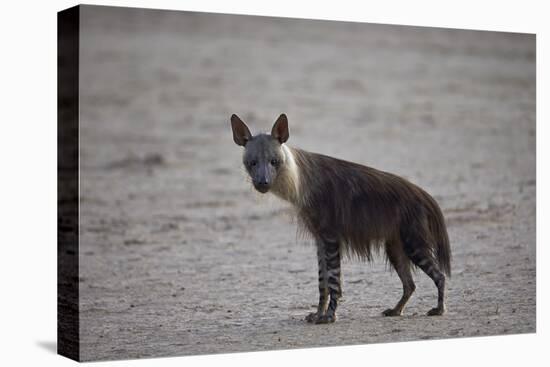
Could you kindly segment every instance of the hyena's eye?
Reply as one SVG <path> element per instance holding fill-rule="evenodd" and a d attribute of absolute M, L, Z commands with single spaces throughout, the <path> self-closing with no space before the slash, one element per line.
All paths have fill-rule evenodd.
<path fill-rule="evenodd" d="M 279 165 L 279 161 L 276 159 L 272 159 L 270 163 L 272 163 L 270 164 L 276 167 Z"/>
<path fill-rule="evenodd" d="M 256 166 L 257 162 L 256 160 L 252 160 L 248 162 L 248 166 L 252 167 Z"/>

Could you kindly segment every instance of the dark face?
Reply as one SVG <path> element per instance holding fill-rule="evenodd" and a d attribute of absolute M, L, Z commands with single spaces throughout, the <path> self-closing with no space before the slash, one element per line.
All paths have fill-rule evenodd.
<path fill-rule="evenodd" d="M 262 193 L 268 192 L 276 178 L 284 158 L 280 142 L 269 135 L 261 134 L 252 138 L 247 142 L 245 151 L 243 157 L 243 163 L 249 175 L 256 190 Z"/>
<path fill-rule="evenodd" d="M 243 162 L 255 188 L 261 193 L 265 193 L 269 191 L 276 179 L 285 157 L 282 148 L 282 144 L 288 140 L 289 136 L 288 123 L 286 115 L 282 113 L 274 124 L 270 135 L 266 134 L 260 134 L 253 136 L 244 122 L 236 115 L 231 115 L 231 123 L 234 141 L 237 145 L 245 147 L 245 151 L 243 157 Z"/>

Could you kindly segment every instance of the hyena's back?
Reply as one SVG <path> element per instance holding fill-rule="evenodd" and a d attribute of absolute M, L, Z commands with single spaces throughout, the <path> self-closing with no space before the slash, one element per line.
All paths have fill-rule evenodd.
<path fill-rule="evenodd" d="M 417 186 L 398 176 L 368 167 L 322 155 L 293 149 L 300 172 L 300 186 L 306 185 L 303 191 L 307 192 L 298 213 L 302 225 L 315 237 L 325 237 L 339 240 L 346 253 L 370 260 L 373 250 L 384 249 L 392 262 L 391 255 L 398 263 L 393 266 L 405 266 L 404 262 L 421 267 L 430 262 L 444 273 L 450 275 L 450 254 L 449 241 L 442 213 L 438 205 L 430 195 Z"/>

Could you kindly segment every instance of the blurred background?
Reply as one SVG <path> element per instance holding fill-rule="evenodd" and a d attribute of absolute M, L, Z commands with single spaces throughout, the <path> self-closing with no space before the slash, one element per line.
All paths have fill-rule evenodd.
<path fill-rule="evenodd" d="M 535 332 L 535 35 L 151 10 L 81 6 L 80 53 L 80 318 L 81 353 L 84 360 L 260 350 L 528 332 Z M 343 264 L 344 296 L 336 325 L 312 326 L 302 320 L 317 304 L 317 264 L 314 246 L 297 236 L 290 206 L 271 197 L 255 193 L 245 179 L 241 161 L 242 148 L 234 145 L 228 118 L 233 112 L 246 121 L 253 133 L 269 130 L 280 112 L 289 115 L 290 145 L 350 160 L 402 175 L 429 191 L 441 205 L 448 224 L 454 258 L 448 296 L 449 314 L 440 319 L 423 316 L 436 302 L 436 288 L 422 272 L 416 272 L 417 290 L 401 318 L 382 318 L 380 312 L 396 303 L 402 291 L 396 274 L 386 270 L 382 256 L 372 265 L 348 260 Z"/>

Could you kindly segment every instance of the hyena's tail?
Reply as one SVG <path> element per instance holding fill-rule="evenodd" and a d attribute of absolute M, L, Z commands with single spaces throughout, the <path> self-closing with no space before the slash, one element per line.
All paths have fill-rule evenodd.
<path fill-rule="evenodd" d="M 451 276 L 451 252 L 449 239 L 445 223 L 444 217 L 440 208 L 436 201 L 429 195 L 427 194 L 431 209 L 428 221 L 434 244 L 434 256 L 438 263 L 440 270 L 449 277 Z"/>

